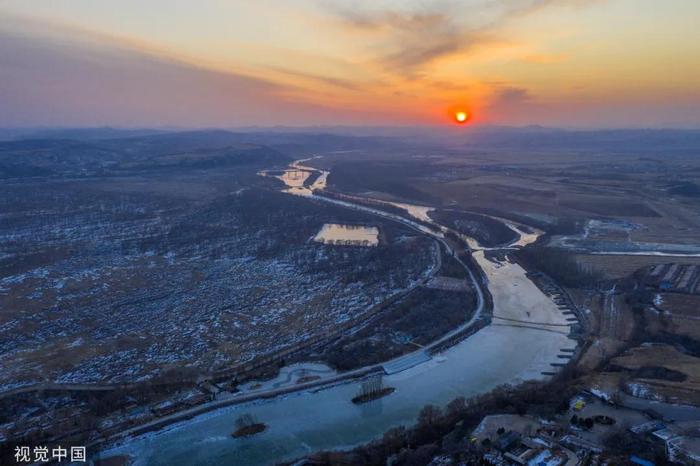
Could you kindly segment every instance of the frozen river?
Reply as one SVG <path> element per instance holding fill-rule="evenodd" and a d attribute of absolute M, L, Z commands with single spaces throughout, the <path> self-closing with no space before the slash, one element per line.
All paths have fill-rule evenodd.
<path fill-rule="evenodd" d="M 350 401 L 359 388 L 357 383 L 340 385 L 314 393 L 304 392 L 256 403 L 225 408 L 170 427 L 166 430 L 131 440 L 121 451 L 139 459 L 136 464 L 153 465 L 217 465 L 224 464 L 263 465 L 294 458 L 314 450 L 339 448 L 363 443 L 381 435 L 390 427 L 413 424 L 421 408 L 427 404 L 444 405 L 458 396 L 470 396 L 486 392 L 501 384 L 542 378 L 541 371 L 552 371 L 550 363 L 555 362 L 561 349 L 575 346 L 564 334 L 528 328 L 494 325 L 480 331 L 460 344 L 443 353 L 444 359 L 431 361 L 385 378 L 385 385 L 397 388 L 394 394 L 365 405 L 355 405 Z M 235 439 L 230 436 L 236 419 L 242 413 L 250 413 L 270 427 L 262 434 L 246 439 Z"/>
<path fill-rule="evenodd" d="M 509 262 L 493 262 L 486 259 L 482 250 L 473 255 L 486 274 L 494 305 L 493 323 L 443 353 L 439 357 L 401 372 L 385 376 L 384 384 L 397 389 L 392 395 L 363 405 L 355 405 L 350 400 L 358 391 L 358 382 L 338 385 L 321 390 L 300 392 L 272 399 L 223 408 L 171 426 L 164 430 L 134 438 L 103 455 L 128 454 L 140 465 L 218 465 L 222 464 L 265 465 L 292 459 L 317 450 L 342 448 L 364 443 L 380 436 L 391 427 L 414 424 L 420 410 L 427 404 L 443 406 L 456 397 L 467 397 L 487 392 L 500 385 L 543 379 L 543 373 L 557 370 L 553 364 L 561 363 L 562 349 L 573 349 L 577 343 L 568 337 L 570 323 L 553 302 L 528 279 L 520 266 Z M 235 439 L 231 437 L 237 417 L 248 412 L 269 426 L 267 430 L 253 437 Z"/>

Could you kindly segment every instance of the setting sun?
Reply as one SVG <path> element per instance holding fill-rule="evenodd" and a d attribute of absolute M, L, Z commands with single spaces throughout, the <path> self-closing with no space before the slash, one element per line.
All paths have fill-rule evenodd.
<path fill-rule="evenodd" d="M 467 112 L 462 111 L 457 111 L 454 115 L 455 120 L 459 123 L 466 123 L 470 116 Z"/>

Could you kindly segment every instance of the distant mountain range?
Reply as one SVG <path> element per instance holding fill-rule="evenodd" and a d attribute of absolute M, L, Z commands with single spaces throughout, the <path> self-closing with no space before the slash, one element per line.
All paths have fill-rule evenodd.
<path fill-rule="evenodd" d="M 59 176 L 105 176 L 160 169 L 206 168 L 228 165 L 286 165 L 291 158 L 276 149 L 262 145 L 241 142 L 241 136 L 225 131 L 207 131 L 151 134 L 138 136 L 130 132 L 128 137 L 103 139 L 95 138 L 98 133 L 88 132 L 93 138 L 83 139 L 59 138 L 22 139 L 0 142 L 0 178 L 52 177 Z"/>
<path fill-rule="evenodd" d="M 284 165 L 291 159 L 309 156 L 319 152 L 358 150 L 398 150 L 409 145 L 431 149 L 435 147 L 486 150 L 539 151 L 543 152 L 572 151 L 593 155 L 635 154 L 652 159 L 673 156 L 692 156 L 700 154 L 700 130 L 675 130 L 671 129 L 569 130 L 532 126 L 520 128 L 477 126 L 472 128 L 452 127 L 413 127 L 381 128 L 339 127 L 287 128 L 250 128 L 246 131 L 208 130 L 174 131 L 163 129 L 133 129 L 101 128 L 0 130 L 0 164 L 0 178 L 41 176 L 90 175 L 121 173 L 125 170 L 142 170 L 160 168 L 206 167 L 235 164 Z"/>

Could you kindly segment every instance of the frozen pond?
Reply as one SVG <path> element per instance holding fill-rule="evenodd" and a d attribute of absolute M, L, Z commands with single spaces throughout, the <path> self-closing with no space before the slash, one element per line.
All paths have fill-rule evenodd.
<path fill-rule="evenodd" d="M 292 164 L 290 168 L 283 171 L 282 174 L 274 174 L 274 171 L 265 170 L 258 172 L 258 176 L 273 177 L 282 181 L 287 187 L 281 191 L 291 194 L 303 196 L 311 196 L 315 190 L 320 190 L 325 189 L 328 172 L 315 170 L 313 168 Z M 306 186 L 308 180 L 314 172 L 319 172 L 319 176 L 316 179 L 310 186 Z"/>
<path fill-rule="evenodd" d="M 330 223 L 324 225 L 314 238 L 314 241 L 320 242 L 326 244 L 348 245 L 369 246 L 377 246 L 379 231 L 377 227 L 372 227 L 364 226 L 336 224 Z"/>
<path fill-rule="evenodd" d="M 430 216 L 427 214 L 431 211 L 435 208 L 423 206 L 405 203 L 395 202 L 391 202 L 387 201 L 387 205 L 388 204 L 404 209 L 413 217 L 426 222 L 430 223 L 434 223 Z"/>
<path fill-rule="evenodd" d="M 284 182 L 288 187 L 303 187 L 307 179 L 310 175 L 312 174 L 308 171 L 297 169 L 290 169 L 285 171 L 282 175 L 277 176 L 277 178 Z"/>
<path fill-rule="evenodd" d="M 256 390 L 266 390 L 286 387 L 323 377 L 328 377 L 338 374 L 335 370 L 325 364 L 319 363 L 296 363 L 291 365 L 282 367 L 278 375 L 274 378 L 270 380 L 260 381 L 250 381 L 238 387 L 239 391 L 242 393 L 250 392 Z"/>

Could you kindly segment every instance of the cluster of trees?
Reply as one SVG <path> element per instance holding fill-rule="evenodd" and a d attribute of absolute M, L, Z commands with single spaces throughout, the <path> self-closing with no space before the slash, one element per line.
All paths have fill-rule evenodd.
<path fill-rule="evenodd" d="M 657 313 L 645 312 L 648 308 L 656 307 L 655 303 L 656 291 L 645 287 L 637 281 L 630 280 L 630 283 L 625 283 L 625 302 L 632 310 L 636 322 L 634 338 L 638 345 L 646 342 L 663 343 L 674 346 L 684 353 L 689 354 L 695 357 L 700 357 L 700 340 L 686 335 L 675 333 L 672 324 L 671 314 L 665 312 Z M 674 377 L 680 380 L 680 376 L 667 374 L 663 377 Z"/>
<path fill-rule="evenodd" d="M 516 256 L 527 265 L 533 268 L 544 272 L 559 283 L 572 288 L 585 288 L 594 287 L 604 278 L 600 273 L 584 267 L 578 263 L 571 253 L 563 250 L 534 245 L 517 251 Z"/>
<path fill-rule="evenodd" d="M 379 317 L 374 319 L 359 331 L 332 344 L 324 350 L 324 359 L 336 369 L 343 371 L 382 362 L 409 351 L 415 350 L 416 346 L 406 343 L 397 343 L 392 338 L 392 334 L 399 333 L 408 336 L 413 343 L 424 344 L 431 342 L 467 320 L 469 311 L 475 309 L 475 296 L 471 293 L 419 288 L 413 291 L 406 297 L 389 306 Z"/>
<path fill-rule="evenodd" d="M 457 398 L 451 402 L 443 409 L 430 405 L 423 408 L 419 415 L 417 423 L 412 428 L 399 427 L 387 431 L 381 439 L 347 452 L 324 452 L 310 457 L 320 465 L 386 465 L 388 458 L 393 457 L 395 466 L 415 466 L 428 464 L 432 458 L 438 455 L 449 455 L 454 461 L 477 465 L 481 463 L 481 445 L 474 445 L 470 440 L 470 434 L 485 415 L 498 413 L 525 414 L 547 417 L 564 412 L 568 409 L 568 401 L 578 390 L 572 382 L 573 373 L 565 370 L 558 378 L 548 384 L 535 382 L 527 383 L 517 388 L 506 386 L 500 387 L 489 393 L 469 399 Z"/>
<path fill-rule="evenodd" d="M 595 424 L 594 418 L 588 417 L 587 418 L 576 416 L 578 415 L 573 415 L 570 421 L 571 424 L 587 430 L 589 430 L 593 428 Z"/>
<path fill-rule="evenodd" d="M 357 161 L 336 163 L 329 177 L 329 182 L 340 191 L 353 192 L 378 191 L 393 194 L 401 198 L 414 200 L 432 204 L 438 204 L 440 200 L 426 192 L 416 188 L 413 177 L 424 177 L 429 174 L 425 171 L 431 169 L 424 164 L 407 160 L 401 160 L 400 163 L 390 162 L 373 162 L 369 168 L 366 162 Z"/>
<path fill-rule="evenodd" d="M 669 194 L 675 195 L 679 195 L 691 197 L 700 197 L 700 185 L 693 182 L 682 182 L 672 187 L 668 190 Z"/>
<path fill-rule="evenodd" d="M 126 408 L 135 404 L 142 406 L 154 403 L 174 394 L 194 388 L 201 373 L 196 367 L 172 367 L 161 374 L 145 382 L 110 391 L 44 391 L 25 393 L 0 399 L 0 424 L 14 422 L 21 418 L 25 411 L 33 411 L 34 416 L 46 412 L 45 403 L 50 393 L 64 398 L 65 408 L 58 410 L 52 408 L 55 424 L 61 424 L 54 428 L 50 427 L 32 431 L 26 435 L 16 435 L 10 431 L 11 442 L 0 442 L 0 464 L 13 464 L 14 447 L 24 445 L 53 445 L 52 439 L 65 436 L 69 430 L 77 433 L 70 438 L 77 445 L 83 445 L 88 441 L 89 437 L 97 428 L 100 420 L 108 415 L 122 411 Z M 72 416 L 69 424 L 61 422 L 60 413 L 70 414 L 79 411 L 79 416 Z M 62 439 L 61 446 L 71 445 L 69 441 Z"/>
<path fill-rule="evenodd" d="M 655 464 L 662 465 L 669 464 L 663 442 L 652 441 L 648 437 L 637 435 L 626 429 L 622 429 L 617 432 L 605 440 L 604 447 L 606 452 L 610 454 L 614 454 L 626 460 L 632 455 L 639 455 L 643 453 L 644 458 L 651 461 Z"/>
<path fill-rule="evenodd" d="M 387 431 L 381 439 L 345 452 L 323 452 L 310 457 L 316 465 L 347 465 L 384 466 L 391 457 L 391 464 L 398 466 L 424 466 L 437 456 L 447 456 L 456 464 L 482 465 L 489 464 L 483 457 L 490 447 L 490 442 L 478 444 L 471 441 L 471 433 L 486 415 L 499 414 L 519 414 L 548 419 L 567 412 L 570 400 L 581 388 L 578 383 L 579 375 L 574 368 L 566 368 L 551 382 L 528 382 L 518 387 L 502 386 L 489 393 L 469 399 L 457 398 L 442 409 L 428 404 L 420 413 L 417 422 L 412 428 L 400 427 Z M 624 429 L 620 430 L 605 442 L 605 457 L 617 464 L 626 460 L 632 454 L 640 455 L 666 465 L 666 456 L 661 443 L 653 443 L 644 437 L 632 433 Z M 573 416 L 570 423 L 590 430 L 597 421 L 593 418 L 584 418 Z"/>
<path fill-rule="evenodd" d="M 462 233 L 474 238 L 481 244 L 488 247 L 493 247 L 511 242 L 517 239 L 518 235 L 511 229 L 502 222 L 483 215 L 464 212 L 459 212 L 439 209 L 430 212 L 428 215 L 439 223 L 449 226 Z"/>
<path fill-rule="evenodd" d="M 449 255 L 444 252 L 444 248 L 441 246 L 442 261 L 442 265 L 438 275 L 443 276 L 462 279 L 466 279 L 468 274 L 464 267 L 453 257 Z"/>

